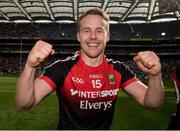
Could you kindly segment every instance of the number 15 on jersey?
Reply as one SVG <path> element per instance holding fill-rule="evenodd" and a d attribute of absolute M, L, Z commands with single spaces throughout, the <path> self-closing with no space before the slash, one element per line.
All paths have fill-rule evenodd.
<path fill-rule="evenodd" d="M 94 88 L 101 88 L 102 86 L 101 80 L 97 79 L 98 80 L 92 80 L 93 89 Z"/>

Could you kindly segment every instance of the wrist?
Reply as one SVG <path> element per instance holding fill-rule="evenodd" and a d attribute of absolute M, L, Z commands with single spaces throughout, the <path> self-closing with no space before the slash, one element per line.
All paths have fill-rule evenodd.
<path fill-rule="evenodd" d="M 29 69 L 36 70 L 37 69 L 39 65 L 35 66 L 34 66 L 27 61 L 25 65 L 25 67 Z"/>
<path fill-rule="evenodd" d="M 157 73 L 159 74 L 149 74 L 148 77 L 151 78 L 161 78 L 162 77 L 161 73 Z"/>

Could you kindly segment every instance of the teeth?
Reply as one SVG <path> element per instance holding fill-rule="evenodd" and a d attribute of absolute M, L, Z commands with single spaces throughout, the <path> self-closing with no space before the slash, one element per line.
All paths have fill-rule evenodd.
<path fill-rule="evenodd" d="M 98 44 L 94 43 L 88 43 L 88 46 L 98 46 Z"/>

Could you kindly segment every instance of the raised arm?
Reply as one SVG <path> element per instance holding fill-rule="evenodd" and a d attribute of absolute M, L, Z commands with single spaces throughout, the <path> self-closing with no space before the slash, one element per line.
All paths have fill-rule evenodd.
<path fill-rule="evenodd" d="M 35 74 L 37 66 L 42 62 L 50 55 L 54 54 L 54 50 L 52 49 L 52 45 L 49 44 L 43 41 L 38 41 L 32 49 L 29 54 L 23 71 L 18 81 L 16 91 L 16 108 L 20 110 L 26 110 L 36 105 L 46 96 L 51 92 L 52 92 L 52 88 L 47 84 L 43 81 L 37 78 L 36 80 L 35 78 Z"/>
<path fill-rule="evenodd" d="M 149 51 L 142 51 L 144 52 L 139 52 L 134 58 L 134 60 L 135 62 L 142 71 L 147 74 L 149 79 L 148 84 L 147 86 L 142 83 L 143 82 L 137 81 L 129 85 L 125 88 L 125 91 L 131 95 L 141 104 L 150 109 L 160 109 L 162 106 L 164 102 L 164 97 L 163 84 L 161 76 L 161 66 L 159 57 L 153 52 Z"/>

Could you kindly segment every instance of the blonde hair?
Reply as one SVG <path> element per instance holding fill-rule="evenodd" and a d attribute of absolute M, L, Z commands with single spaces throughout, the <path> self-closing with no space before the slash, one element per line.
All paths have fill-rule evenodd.
<path fill-rule="evenodd" d="M 107 26 L 107 30 L 109 31 L 109 21 L 110 21 L 109 17 L 106 12 L 101 9 L 97 8 L 92 8 L 94 9 L 89 10 L 79 17 L 79 19 L 77 23 L 77 30 L 79 33 L 80 27 L 80 23 L 83 18 L 89 15 L 98 15 L 102 17 L 105 21 Z"/>

